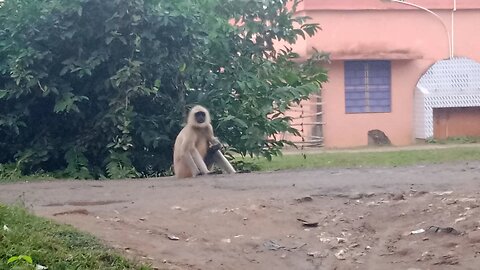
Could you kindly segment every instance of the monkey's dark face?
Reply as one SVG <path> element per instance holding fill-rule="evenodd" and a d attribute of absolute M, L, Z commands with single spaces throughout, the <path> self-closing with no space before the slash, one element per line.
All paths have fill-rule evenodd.
<path fill-rule="evenodd" d="M 195 119 L 196 122 L 200 124 L 204 123 L 206 120 L 206 116 L 205 112 L 201 111 L 200 112 L 196 112 L 194 115 Z"/>
<path fill-rule="evenodd" d="M 209 113 L 207 109 L 199 105 L 195 105 L 190 111 L 188 115 L 187 121 L 187 125 L 190 125 L 190 127 L 197 128 L 207 128 L 210 124 L 210 117 Z"/>

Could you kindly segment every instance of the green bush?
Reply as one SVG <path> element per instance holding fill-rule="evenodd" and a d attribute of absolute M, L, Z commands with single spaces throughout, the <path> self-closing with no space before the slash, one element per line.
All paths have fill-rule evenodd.
<path fill-rule="evenodd" d="M 298 56 L 287 47 L 281 51 L 273 48 L 276 39 L 292 45 L 299 37 L 314 34 L 318 29 L 317 24 L 305 24 L 307 17 L 294 17 L 294 10 L 285 9 L 286 0 L 267 1 L 257 0 L 236 1 L 204 0 L 110 0 L 8 0 L 0 8 L 0 163 L 9 164 L 24 175 L 40 171 L 52 172 L 61 177 L 90 178 L 117 178 L 160 175 L 168 171 L 171 164 L 173 142 L 181 127 L 186 109 L 194 103 L 200 103 L 211 109 L 216 133 L 235 153 L 270 156 L 278 154 L 287 141 L 270 140 L 271 135 L 285 131 L 296 132 L 289 124 L 290 119 L 283 114 L 291 104 L 307 98 L 310 93 L 318 91 L 326 76 L 313 59 L 299 66 L 294 61 Z M 232 26 L 231 19 L 241 23 Z"/>

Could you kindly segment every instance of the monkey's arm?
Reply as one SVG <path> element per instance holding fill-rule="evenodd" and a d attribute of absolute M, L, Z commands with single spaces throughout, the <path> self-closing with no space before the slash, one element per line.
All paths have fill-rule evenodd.
<path fill-rule="evenodd" d="M 210 125 L 207 131 L 207 138 L 209 142 L 211 145 L 208 150 L 205 159 L 207 166 L 212 167 L 210 166 L 214 164 L 213 163 L 217 164 L 220 168 L 222 170 L 229 174 L 236 173 L 235 169 L 233 167 L 229 162 L 224 156 L 220 150 L 222 146 L 221 143 L 214 135 L 212 126 Z"/>
<path fill-rule="evenodd" d="M 188 152 L 184 154 L 183 158 L 191 172 L 193 177 L 194 177 L 201 173 L 200 172 L 196 164 L 192 155 Z"/>
<path fill-rule="evenodd" d="M 209 124 L 207 131 L 207 137 L 206 135 L 208 142 L 212 145 L 221 145 L 221 144 L 218 138 L 215 137 L 213 131 L 213 127 L 210 125 Z"/>
<path fill-rule="evenodd" d="M 187 165 L 189 170 L 191 171 L 193 177 L 205 172 L 201 172 L 201 169 L 199 165 L 198 167 L 198 158 L 195 154 L 194 152 L 198 153 L 197 149 L 196 149 L 194 144 L 187 141 L 184 141 L 181 145 L 181 153 L 183 154 L 181 158 L 182 158 Z"/>
<path fill-rule="evenodd" d="M 193 148 L 192 152 L 191 150 L 191 155 L 196 166 L 194 167 L 198 167 L 198 168 L 202 174 L 208 174 L 209 172 L 209 171 L 202 157 L 196 148 Z"/>
<path fill-rule="evenodd" d="M 221 169 L 227 173 L 230 174 L 236 173 L 235 169 L 233 167 L 220 151 L 215 151 L 213 154 L 213 160 L 215 164 L 221 168 L 219 169 Z"/>
<path fill-rule="evenodd" d="M 204 159 L 207 166 L 207 168 L 211 169 L 214 163 L 222 170 L 229 174 L 236 173 L 235 169 L 233 167 L 229 162 L 224 156 L 220 150 L 222 146 L 221 145 L 219 141 L 217 144 L 212 144 L 214 145 L 210 146 L 207 152 L 205 159 Z"/>

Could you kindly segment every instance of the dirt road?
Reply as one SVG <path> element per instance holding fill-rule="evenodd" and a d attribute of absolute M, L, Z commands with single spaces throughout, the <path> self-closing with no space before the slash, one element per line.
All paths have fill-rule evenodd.
<path fill-rule="evenodd" d="M 0 185 L 0 201 L 7 203 L 23 203 L 37 214 L 70 224 L 99 237 L 109 244 L 130 255 L 153 264 L 160 269 L 366 269 L 370 270 L 457 269 L 479 269 L 480 265 L 480 162 L 390 168 L 332 169 L 251 174 L 240 174 L 233 176 L 210 176 L 187 180 L 161 179 L 113 181 L 70 181 Z"/>

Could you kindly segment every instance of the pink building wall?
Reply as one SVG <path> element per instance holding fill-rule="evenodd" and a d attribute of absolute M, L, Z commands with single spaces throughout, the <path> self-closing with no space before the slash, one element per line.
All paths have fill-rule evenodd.
<path fill-rule="evenodd" d="M 424 11 L 394 3 L 387 3 L 376 0 L 305 0 L 298 13 L 312 17 L 314 22 L 319 23 L 323 30 L 312 38 L 298 43 L 296 49 L 302 56 L 311 53 L 311 47 L 331 53 L 332 63 L 328 66 L 329 74 L 329 83 L 325 84 L 322 91 L 325 146 L 331 148 L 355 147 L 367 145 L 368 141 L 367 132 L 372 129 L 380 129 L 388 136 L 394 145 L 406 145 L 414 143 L 413 126 L 413 103 L 416 84 L 424 72 L 437 61 L 449 57 L 449 49 L 446 31 L 438 19 Z M 391 60 L 392 71 L 391 76 L 392 109 L 390 113 L 363 113 L 349 114 L 345 113 L 344 66 L 344 60 L 359 60 Z M 480 0 L 457 0 L 457 10 L 455 14 L 454 37 L 454 55 L 468 57 L 480 62 Z M 411 2 L 431 9 L 439 15 L 451 33 L 451 10 L 454 0 L 411 0 Z M 311 133 L 306 126 L 305 134 Z"/>

